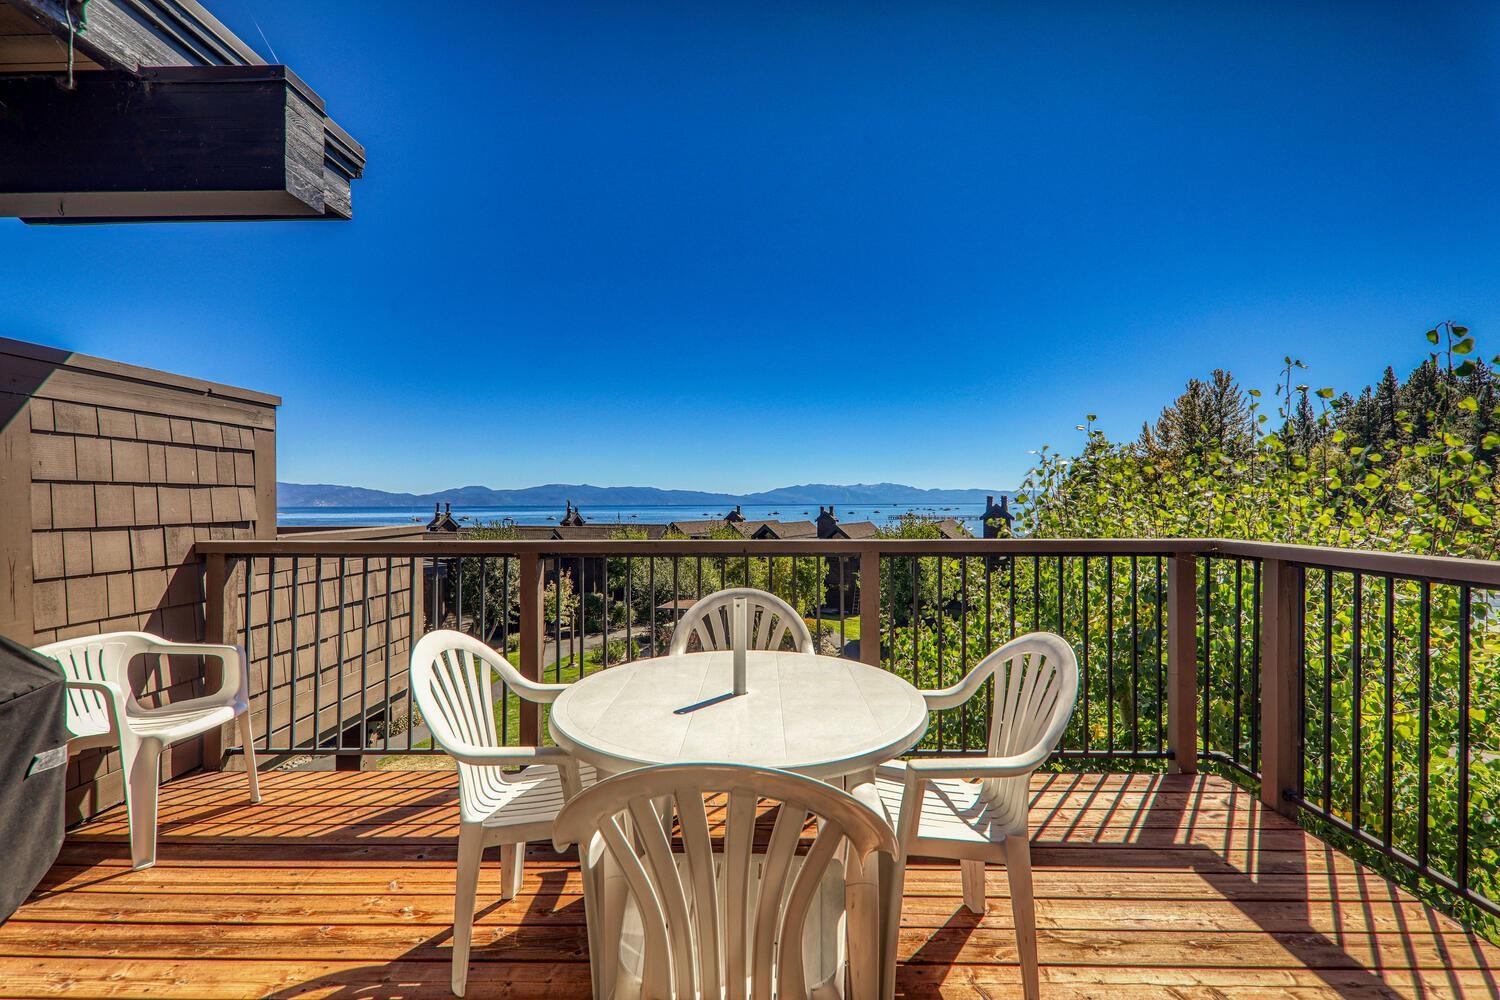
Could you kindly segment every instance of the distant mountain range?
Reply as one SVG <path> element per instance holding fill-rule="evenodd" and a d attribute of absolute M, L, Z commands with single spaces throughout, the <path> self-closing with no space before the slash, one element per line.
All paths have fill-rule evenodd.
<path fill-rule="evenodd" d="M 424 494 L 397 493 L 351 486 L 278 482 L 278 507 L 412 507 L 447 502 L 459 507 L 560 506 L 569 500 L 578 505 L 627 506 L 770 504 L 867 504 L 876 503 L 924 505 L 984 502 L 986 495 L 1008 492 L 996 489 L 924 489 L 893 483 L 841 485 L 805 484 L 746 494 L 661 489 L 650 487 L 603 487 L 584 484 L 550 484 L 518 489 L 499 490 L 473 485 Z"/>

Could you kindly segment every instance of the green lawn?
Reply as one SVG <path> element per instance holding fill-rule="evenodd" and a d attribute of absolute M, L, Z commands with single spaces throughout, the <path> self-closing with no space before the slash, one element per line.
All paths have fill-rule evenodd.
<path fill-rule="evenodd" d="M 860 617 L 856 615 L 850 615 L 844 621 L 844 630 L 843 635 L 846 640 L 856 640 L 860 638 Z M 834 617 L 821 619 L 824 628 L 832 629 L 835 635 L 839 634 L 839 621 L 836 615 Z M 819 620 L 814 616 L 807 616 L 805 620 L 810 630 L 816 633 Z"/>

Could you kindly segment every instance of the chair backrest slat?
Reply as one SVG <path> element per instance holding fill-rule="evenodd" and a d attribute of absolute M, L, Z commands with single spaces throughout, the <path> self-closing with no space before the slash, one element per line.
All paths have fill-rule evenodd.
<path fill-rule="evenodd" d="M 722 764 L 680 764 L 640 769 L 599 782 L 573 798 L 558 816 L 554 829 L 557 848 L 590 843 L 597 833 L 623 876 L 643 926 L 642 968 L 625 971 L 640 978 L 643 995 L 664 998 L 723 997 L 745 1000 L 747 986 L 755 1000 L 806 996 L 804 931 L 828 869 L 844 844 L 860 860 L 877 850 L 895 856 L 895 836 L 885 819 L 843 790 L 787 772 Z M 763 861 L 758 893 L 751 891 L 756 812 L 761 801 L 777 806 L 778 814 Z M 722 794 L 728 797 L 722 855 L 713 853 L 703 797 Z M 683 839 L 683 853 L 674 856 L 653 801 L 665 797 L 674 805 Z M 820 833 L 799 865 L 796 852 L 809 816 L 819 819 Z M 597 881 L 586 874 L 586 893 Z M 598 863 L 588 855 L 581 859 L 587 867 Z M 621 821 L 629 816 L 630 833 Z"/>
<path fill-rule="evenodd" d="M 720 931 L 720 915 L 722 901 L 705 804 L 701 796 L 694 796 L 692 788 L 674 788 L 673 794 L 677 807 L 678 823 L 694 899 L 698 902 L 695 912 L 699 974 L 705 994 L 718 997 L 723 985 L 723 971 L 720 958 L 723 947 Z"/>
<path fill-rule="evenodd" d="M 737 643 L 743 643 L 746 649 L 777 651 L 789 637 L 796 652 L 811 653 L 815 651 L 813 638 L 805 622 L 790 605 L 776 595 L 753 588 L 732 588 L 705 596 L 684 613 L 673 634 L 669 647 L 670 655 L 687 653 L 694 636 L 703 652 L 730 649 Z M 736 599 L 747 599 L 749 615 L 748 635 L 742 637 L 734 635 L 733 604 Z"/>

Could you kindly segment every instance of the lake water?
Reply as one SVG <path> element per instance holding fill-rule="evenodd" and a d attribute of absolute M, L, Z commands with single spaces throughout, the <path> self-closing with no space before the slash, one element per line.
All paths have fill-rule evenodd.
<path fill-rule="evenodd" d="M 344 526 L 425 524 L 432 517 L 432 506 L 409 507 L 285 507 L 278 510 L 278 522 L 283 525 L 339 527 Z M 904 513 L 961 520 L 976 537 L 982 533 L 979 521 L 985 506 L 981 503 L 913 507 L 902 504 L 836 506 L 836 516 L 842 521 L 870 521 L 883 526 Z M 582 508 L 583 515 L 589 524 L 634 524 L 722 518 L 726 508 L 690 505 L 665 505 L 661 506 L 603 506 Z M 465 525 L 479 525 L 509 520 L 518 525 L 555 525 L 565 512 L 556 507 L 463 507 L 455 506 L 452 513 Z M 769 505 L 743 505 L 742 512 L 748 520 L 816 521 L 818 505 L 773 504 Z"/>

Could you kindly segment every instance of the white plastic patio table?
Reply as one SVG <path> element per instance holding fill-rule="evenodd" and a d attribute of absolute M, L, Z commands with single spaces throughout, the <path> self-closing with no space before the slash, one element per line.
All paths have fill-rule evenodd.
<path fill-rule="evenodd" d="M 848 659 L 793 652 L 746 651 L 746 694 L 733 696 L 733 652 L 713 651 L 643 659 L 604 670 L 573 683 L 550 707 L 549 730 L 556 744 L 597 769 L 600 778 L 643 766 L 679 762 L 725 762 L 783 769 L 834 782 L 847 778 L 873 780 L 874 767 L 912 748 L 924 735 L 929 721 L 926 703 L 914 686 L 890 672 Z M 591 926 L 590 942 L 612 967 L 614 938 L 597 939 Z M 842 943 L 826 923 L 817 934 L 841 953 Z M 892 956 L 881 956 L 876 966 L 892 963 Z M 877 969 L 861 969 L 863 975 L 881 976 Z"/>
<path fill-rule="evenodd" d="M 723 762 L 779 768 L 826 780 L 864 773 L 910 749 L 925 734 L 928 718 L 926 703 L 916 688 L 895 674 L 849 659 L 793 652 L 747 652 L 747 694 L 732 697 L 733 652 L 719 651 L 643 659 L 604 670 L 576 681 L 550 706 L 549 729 L 556 744 L 608 775 L 644 766 L 680 762 Z"/>

